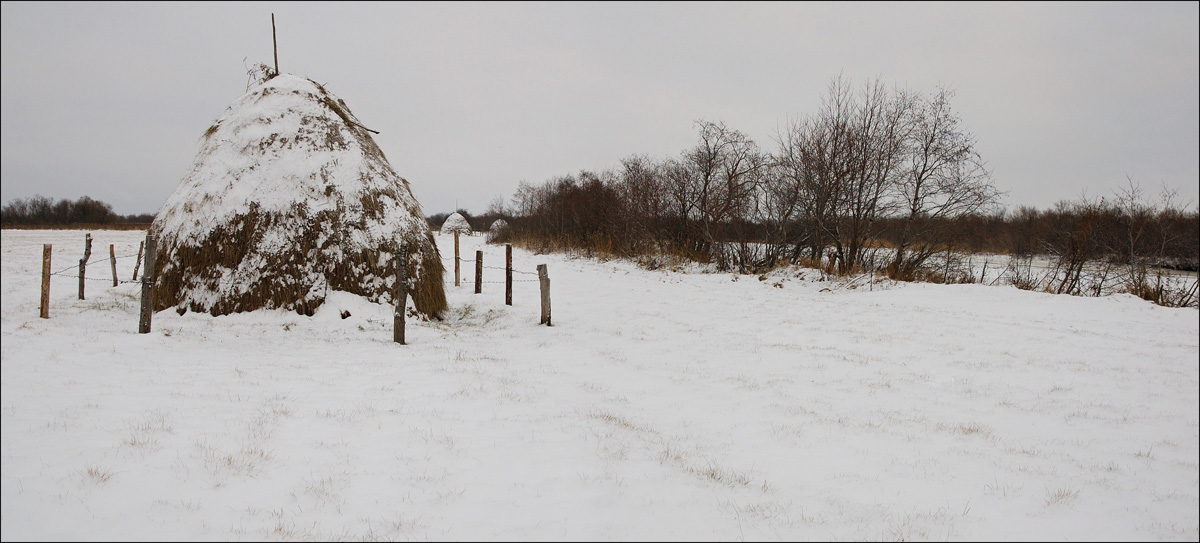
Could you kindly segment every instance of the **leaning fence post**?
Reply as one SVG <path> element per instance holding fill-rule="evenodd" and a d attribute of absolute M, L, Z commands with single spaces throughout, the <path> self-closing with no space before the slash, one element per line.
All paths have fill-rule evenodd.
<path fill-rule="evenodd" d="M 49 314 L 48 310 L 49 302 L 50 273 L 51 264 L 52 244 L 43 244 L 43 251 L 42 281 L 41 288 L 40 311 L 40 318 L 49 319 Z"/>
<path fill-rule="evenodd" d="M 137 281 L 138 270 L 142 263 L 145 240 L 139 242 L 139 249 L 136 263 L 133 270 L 133 274 L 131 280 L 133 281 Z"/>
<path fill-rule="evenodd" d="M 399 262 L 397 268 L 396 284 L 394 298 L 394 342 L 405 346 L 405 328 L 406 308 L 408 292 L 407 285 L 407 251 L 406 247 L 402 247 L 400 253 Z"/>
<path fill-rule="evenodd" d="M 481 293 L 483 265 L 483 254 L 481 250 L 477 250 L 476 254 L 475 288 L 474 292 L 477 294 Z"/>
<path fill-rule="evenodd" d="M 110 259 L 113 281 L 113 285 L 115 288 L 119 284 L 116 267 L 115 246 L 114 244 L 110 244 Z"/>
<path fill-rule="evenodd" d="M 454 237 L 454 269 L 455 285 L 456 287 L 460 286 L 460 264 L 459 241 L 459 233 L 456 229 L 453 233 Z"/>
<path fill-rule="evenodd" d="M 551 317 L 550 282 L 546 264 L 539 264 L 537 267 L 539 278 L 541 294 L 541 316 L 539 324 L 545 324 L 551 327 Z"/>
<path fill-rule="evenodd" d="M 142 275 L 142 294 L 139 327 L 139 333 L 145 334 L 151 332 L 151 321 L 153 310 L 154 284 L 155 279 L 156 239 L 152 234 L 148 234 L 145 243 L 146 254 L 145 263 L 145 269 Z"/>
<path fill-rule="evenodd" d="M 78 298 L 80 300 L 85 300 L 85 282 L 86 264 L 90 257 L 92 243 L 91 234 L 87 233 L 85 236 L 85 252 L 83 257 L 79 262 L 79 275 Z"/>
<path fill-rule="evenodd" d="M 511 244 L 505 244 L 506 254 L 506 283 L 505 304 L 511 306 L 512 304 L 512 288 L 513 280 L 512 257 L 512 248 Z"/>

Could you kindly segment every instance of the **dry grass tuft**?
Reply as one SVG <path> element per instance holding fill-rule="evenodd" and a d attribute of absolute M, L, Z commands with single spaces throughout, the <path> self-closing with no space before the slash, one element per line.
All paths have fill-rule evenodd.
<path fill-rule="evenodd" d="M 680 468 L 684 471 L 702 479 L 729 486 L 749 486 L 753 481 L 747 474 L 722 467 L 711 461 L 706 461 L 702 463 L 694 463 L 688 458 L 687 454 L 666 443 L 656 457 L 661 464 L 671 464 Z M 764 492 L 770 489 L 764 480 L 762 487 Z"/>
<path fill-rule="evenodd" d="M 943 431 L 947 431 L 964 435 L 978 435 L 986 437 L 991 436 L 993 432 L 991 428 L 977 422 L 960 423 L 949 425 L 941 423 L 937 424 L 937 429 Z"/>
<path fill-rule="evenodd" d="M 607 412 L 593 411 L 588 414 L 589 418 L 600 420 L 606 423 L 636 432 L 641 432 L 652 433 L 653 430 L 645 426 L 636 423 L 620 415 Z"/>
<path fill-rule="evenodd" d="M 1059 505 L 1065 505 L 1069 504 L 1077 499 L 1079 494 L 1079 490 L 1072 490 L 1065 488 L 1061 488 L 1047 492 L 1046 503 L 1048 506 Z"/>
<path fill-rule="evenodd" d="M 102 485 L 108 482 L 115 473 L 110 470 L 91 465 L 87 465 L 82 473 L 85 480 L 93 484 Z"/>

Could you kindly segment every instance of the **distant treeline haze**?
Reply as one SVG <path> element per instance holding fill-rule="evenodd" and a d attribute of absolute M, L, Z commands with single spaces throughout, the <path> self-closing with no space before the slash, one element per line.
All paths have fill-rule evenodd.
<path fill-rule="evenodd" d="M 41 226 L 45 227 L 83 225 L 115 225 L 120 224 L 147 225 L 153 221 L 154 214 L 120 215 L 113 212 L 111 205 L 85 196 L 75 200 L 62 199 L 56 202 L 50 198 L 37 195 L 29 198 L 18 198 L 0 208 L 0 224 L 4 227 L 29 226 Z"/>

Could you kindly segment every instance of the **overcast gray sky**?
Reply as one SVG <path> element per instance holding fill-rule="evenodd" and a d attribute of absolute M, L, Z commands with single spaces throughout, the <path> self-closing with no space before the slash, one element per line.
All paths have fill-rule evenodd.
<path fill-rule="evenodd" d="M 874 78 L 912 90 L 933 92 L 940 84 L 956 91 L 952 104 L 973 133 L 1010 210 L 1022 204 L 1043 208 L 1081 196 L 1111 196 L 1130 177 L 1154 197 L 1169 186 L 1193 207 L 1198 199 L 1200 133 L 1199 3 L 640 3 L 377 3 L 325 2 L 149 3 L 6 2 L 2 2 L 2 185 L 4 203 L 38 194 L 56 199 L 89 196 L 109 203 L 121 214 L 156 212 L 192 163 L 203 131 L 245 91 L 248 65 L 272 61 L 271 14 L 275 13 L 281 71 L 312 78 L 342 99 L 369 129 L 397 172 L 407 179 L 427 215 L 461 207 L 480 214 L 495 197 L 509 198 L 521 180 L 539 184 L 556 175 L 618 167 L 627 155 L 675 156 L 696 142 L 695 120 L 723 121 L 773 151 L 776 132 L 788 119 L 814 113 L 831 80 L 840 74 L 858 84 Z"/>

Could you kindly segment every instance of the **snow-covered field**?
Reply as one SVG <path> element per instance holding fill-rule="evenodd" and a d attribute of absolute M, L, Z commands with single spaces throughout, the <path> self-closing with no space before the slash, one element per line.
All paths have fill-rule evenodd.
<path fill-rule="evenodd" d="M 492 282 L 473 294 L 474 263 L 463 263 L 463 286 L 447 285 L 451 310 L 445 322 L 408 321 L 406 346 L 393 343 L 391 309 L 336 292 L 313 318 L 275 310 L 220 317 L 164 311 L 154 315 L 152 334 L 137 334 L 139 285 L 111 286 L 108 244 L 120 255 L 135 254 L 143 232 L 95 231 L 86 301 L 78 300 L 73 270 L 52 279 L 49 320 L 38 317 L 42 243 L 54 244 L 53 270 L 72 267 L 82 255 L 84 231 L 2 231 L 1 536 L 14 540 L 1198 540 L 1200 311 L 1159 307 L 1125 294 L 1096 298 L 1056 296 L 1001 286 L 823 282 L 810 270 L 779 271 L 767 277 L 642 270 L 631 264 L 514 251 L 515 268 L 527 272 L 546 262 L 552 282 L 553 327 L 538 326 L 538 282 L 516 282 L 513 307 L 504 306 L 503 284 Z M 487 281 L 503 281 L 503 247 L 483 246 L 484 237 L 462 237 L 464 259 L 484 249 Z M 128 281 L 135 258 L 118 260 L 120 279 Z M 444 257 L 452 256 L 452 240 L 438 235 Z"/>

